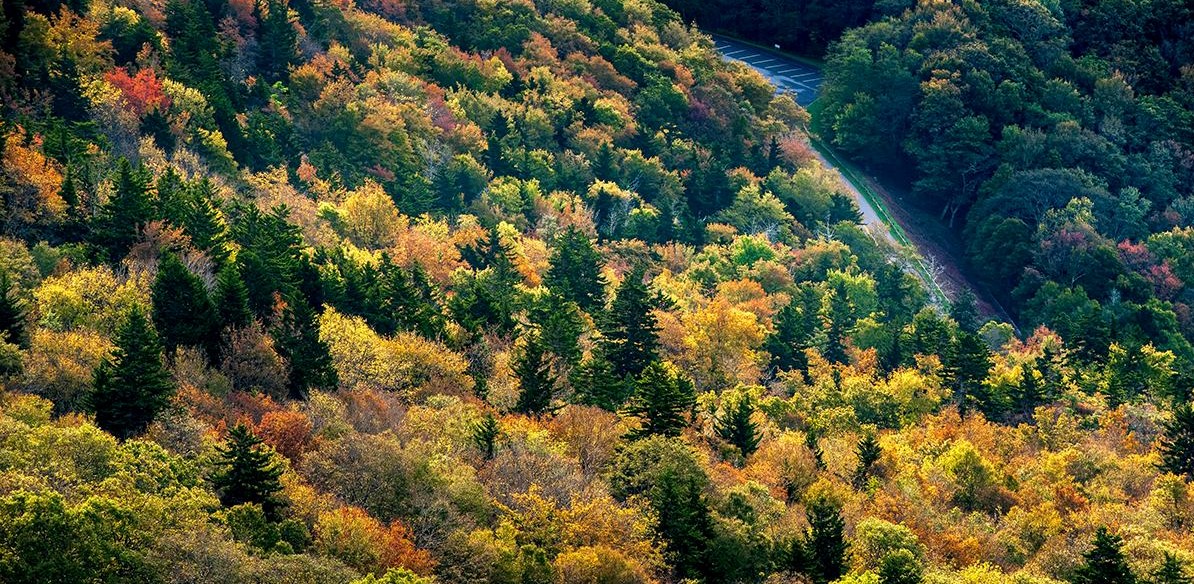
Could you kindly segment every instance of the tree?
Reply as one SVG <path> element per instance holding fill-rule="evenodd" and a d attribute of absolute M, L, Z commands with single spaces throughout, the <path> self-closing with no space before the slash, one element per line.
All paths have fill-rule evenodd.
<path fill-rule="evenodd" d="M 1123 541 L 1120 537 L 1109 532 L 1106 527 L 1100 527 L 1096 533 L 1092 549 L 1085 554 L 1085 563 L 1076 569 L 1071 579 L 1072 584 L 1133 584 L 1137 581 L 1128 564 L 1122 550 Z"/>
<path fill-rule="evenodd" d="M 576 304 L 555 293 L 548 293 L 534 308 L 531 316 L 538 328 L 541 340 L 547 350 L 558 359 L 560 363 L 570 366 L 577 364 L 580 360 L 582 353 L 579 343 L 579 337 L 584 331 L 584 321 Z"/>
<path fill-rule="evenodd" d="M 170 376 L 163 364 L 161 343 L 143 309 L 135 304 L 116 332 L 115 342 L 116 346 L 110 357 L 101 362 L 94 372 L 93 388 L 87 399 L 90 409 L 95 413 L 96 425 L 122 440 L 143 432 L 158 413 L 167 406 L 174 389 Z"/>
<path fill-rule="evenodd" d="M 1020 381 L 1016 387 L 1016 407 L 1023 416 L 1030 416 L 1035 408 L 1045 400 L 1045 390 L 1037 376 L 1036 371 L 1027 363 L 1020 365 Z"/>
<path fill-rule="evenodd" d="M 525 414 L 540 415 L 550 408 L 555 389 L 556 378 L 551 369 L 551 364 L 538 333 L 531 331 L 523 335 L 523 347 L 514 364 L 514 371 L 520 382 L 520 392 L 514 410 Z"/>
<path fill-rule="evenodd" d="M 26 327 L 26 321 L 27 313 L 25 301 L 20 297 L 16 286 L 12 281 L 7 271 L 0 269 L 0 342 L 7 342 L 23 346 L 27 344 Z"/>
<path fill-rule="evenodd" d="M 841 577 L 845 570 L 845 562 L 847 547 L 844 537 L 844 520 L 837 505 L 826 498 L 815 498 L 807 503 L 806 514 L 810 527 L 807 537 L 807 546 L 813 561 L 813 580 L 818 584 L 825 584 Z"/>
<path fill-rule="evenodd" d="M 758 447 L 760 439 L 757 424 L 751 420 L 755 408 L 749 396 L 744 396 L 735 404 L 726 408 L 722 416 L 714 419 L 714 429 L 719 437 L 737 448 L 744 459 L 750 456 Z"/>
<path fill-rule="evenodd" d="M 296 298 L 286 303 L 283 311 L 281 321 L 272 333 L 276 341 L 279 354 L 289 362 L 288 386 L 291 397 L 297 399 L 306 399 L 312 388 L 327 389 L 334 388 L 338 382 L 337 373 L 334 367 L 328 344 L 319 337 L 319 327 L 315 311 L 303 298 Z"/>
<path fill-rule="evenodd" d="M 653 313 L 654 301 L 643 279 L 643 270 L 635 270 L 628 274 L 618 288 L 616 296 L 610 308 L 603 331 L 605 354 L 619 377 L 638 376 L 656 358 L 658 345 L 656 319 Z"/>
<path fill-rule="evenodd" d="M 606 283 L 602 274 L 603 262 L 599 252 L 588 237 L 574 226 L 569 226 L 557 240 L 550 258 L 549 268 L 544 277 L 544 282 L 550 289 L 566 299 L 576 303 L 579 307 L 589 312 L 604 306 Z"/>
<path fill-rule="evenodd" d="M 495 417 L 488 411 L 479 423 L 473 426 L 471 437 L 474 443 L 481 452 L 484 460 L 492 460 L 495 454 L 496 448 L 496 441 L 500 434 L 500 427 Z"/>
<path fill-rule="evenodd" d="M 1160 442 L 1160 448 L 1162 460 L 1161 465 L 1166 471 L 1189 478 L 1194 478 L 1194 408 L 1187 404 L 1179 404 L 1173 411 L 1173 415 L 1171 419 L 1163 423 L 1163 435 Z"/>
<path fill-rule="evenodd" d="M 202 281 L 196 276 L 173 254 L 165 254 L 160 262 L 158 272 L 151 288 L 154 324 L 160 336 L 167 355 L 172 355 L 178 346 L 199 346 L 205 349 L 210 362 L 217 362 L 220 342 L 220 322 L 215 308 Z"/>
<path fill-rule="evenodd" d="M 126 159 L 122 159 L 118 163 L 111 197 L 100 209 L 96 220 L 94 240 L 107 249 L 109 259 L 117 260 L 124 257 L 139 237 L 142 229 L 153 218 L 154 210 L 149 191 L 150 174 L 146 168 L 140 165 L 135 167 Z"/>
<path fill-rule="evenodd" d="M 221 502 L 226 508 L 248 503 L 260 505 L 268 518 L 278 520 L 278 513 L 284 502 L 277 496 L 283 489 L 280 479 L 284 471 L 276 453 L 270 448 L 263 445 L 263 441 L 242 423 L 230 428 L 227 443 L 218 449 L 218 456 L 214 464 L 218 467 L 210 479 Z"/>
<path fill-rule="evenodd" d="M 879 584 L 919 584 L 924 581 L 922 564 L 913 552 L 906 549 L 898 549 L 888 554 L 882 558 L 879 568 Z"/>
<path fill-rule="evenodd" d="M 868 432 L 858 443 L 856 451 L 859 461 L 852 480 L 853 486 L 857 489 L 862 488 L 866 483 L 868 478 L 872 475 L 874 466 L 878 461 L 882 455 L 882 451 L 875 434 Z"/>
<path fill-rule="evenodd" d="M 657 528 L 659 534 L 666 544 L 665 553 L 679 578 L 709 578 L 712 564 L 710 544 L 714 538 L 711 514 L 699 483 L 686 476 L 667 470 L 660 476 L 651 496 L 652 505 L 658 515 Z"/>
<path fill-rule="evenodd" d="M 663 363 L 656 361 L 647 366 L 634 383 L 634 393 L 626 409 L 627 414 L 639 417 L 642 421 L 641 427 L 633 432 L 638 437 L 654 435 L 675 436 L 688 425 L 687 414 L 695 403 L 694 388 L 689 380 Z"/>
<path fill-rule="evenodd" d="M 836 363 L 845 362 L 847 341 L 855 323 L 854 310 L 844 283 L 839 280 L 834 283 L 827 298 L 828 302 L 827 313 L 828 326 L 825 353 L 825 358 Z"/>
<path fill-rule="evenodd" d="M 219 319 L 223 327 L 240 328 L 248 326 L 253 321 L 253 316 L 249 306 L 249 292 L 240 274 L 238 266 L 231 262 L 224 265 L 217 274 L 216 288 L 214 302 Z"/>
<path fill-rule="evenodd" d="M 1156 571 L 1153 575 L 1152 582 L 1155 584 L 1190 584 L 1194 579 L 1187 575 L 1181 562 L 1173 553 L 1165 552 L 1162 565 Z"/>
<path fill-rule="evenodd" d="M 265 0 L 256 4 L 255 11 L 258 22 L 259 68 L 266 80 L 271 82 L 283 79 L 287 76 L 289 67 L 296 57 L 296 49 L 297 33 L 289 18 L 287 3 L 283 0 Z"/>
<path fill-rule="evenodd" d="M 807 359 L 805 349 L 815 346 L 814 340 L 823 325 L 820 313 L 821 297 L 813 286 L 800 286 L 794 294 L 792 299 L 778 314 L 774 319 L 775 331 L 767 337 L 764 347 L 772 357 L 772 364 L 782 370 L 802 369 L 807 367 Z"/>
<path fill-rule="evenodd" d="M 618 377 L 614 372 L 611 364 L 598 347 L 589 359 L 583 362 L 572 371 L 570 377 L 571 384 L 578 394 L 581 402 L 598 406 L 609 411 L 616 411 L 624 405 L 633 388 L 633 383 Z"/>

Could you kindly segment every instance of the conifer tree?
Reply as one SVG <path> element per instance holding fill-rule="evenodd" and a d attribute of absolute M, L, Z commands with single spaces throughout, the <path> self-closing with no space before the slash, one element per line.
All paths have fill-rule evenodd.
<path fill-rule="evenodd" d="M 1027 362 L 1020 366 L 1020 381 L 1016 388 L 1016 402 L 1017 408 L 1022 415 L 1031 416 L 1033 410 L 1045 400 L 1044 389 L 1035 371 Z"/>
<path fill-rule="evenodd" d="M 1085 554 L 1085 563 L 1076 569 L 1071 579 L 1072 584 L 1135 584 L 1137 581 L 1128 564 L 1122 550 L 1123 541 L 1120 537 L 1109 532 L 1106 527 L 1100 527 L 1096 533 L 1092 549 Z"/>
<path fill-rule="evenodd" d="M 1194 408 L 1187 404 L 1181 404 L 1174 408 L 1172 418 L 1163 423 L 1163 435 L 1160 442 L 1160 449 L 1162 460 L 1161 466 L 1168 472 L 1194 479 Z"/>
<path fill-rule="evenodd" d="M 175 387 L 162 361 L 162 348 L 157 334 L 141 306 L 134 306 L 116 332 L 115 341 L 116 347 L 110 357 L 101 362 L 94 372 L 93 389 L 87 397 L 87 403 L 94 413 L 97 426 L 123 440 L 143 432 L 153 420 L 157 413 L 167 406 Z"/>
<path fill-rule="evenodd" d="M 632 384 L 614 374 L 612 366 L 598 347 L 592 356 L 574 369 L 570 376 L 571 383 L 579 395 L 582 403 L 594 405 L 610 411 L 617 411 L 624 405 L 633 388 Z"/>
<path fill-rule="evenodd" d="M 846 361 L 846 346 L 848 338 L 854 326 L 854 311 L 843 284 L 839 283 L 832 288 L 827 298 L 828 302 L 827 313 L 828 326 L 824 357 L 832 362 L 839 363 Z"/>
<path fill-rule="evenodd" d="M 114 188 L 111 197 L 100 210 L 96 218 L 95 240 L 107 250 L 109 259 L 116 260 L 123 258 L 138 239 L 142 228 L 154 217 L 154 209 L 149 189 L 149 171 L 140 165 L 135 167 L 126 159 L 122 158 L 117 164 Z"/>
<path fill-rule="evenodd" d="M 606 355 L 613 367 L 616 374 L 622 377 L 636 377 L 656 358 L 658 346 L 656 318 L 653 313 L 655 303 L 643 279 L 643 271 L 636 270 L 626 275 L 611 306 L 603 332 L 605 338 L 603 344 Z"/>
<path fill-rule="evenodd" d="M 660 535 L 666 543 L 666 554 L 679 579 L 706 579 L 710 577 L 712 562 L 710 545 L 714 538 L 712 517 L 700 485 L 689 477 L 667 470 L 659 479 L 652 496 L 652 503 L 658 517 L 657 528 Z"/>
<path fill-rule="evenodd" d="M 588 237 L 574 226 L 570 226 L 557 240 L 551 254 L 549 268 L 544 277 L 544 283 L 554 292 L 564 298 L 575 303 L 587 312 L 591 312 L 604 306 L 606 283 L 602 274 L 603 263 L 600 254 Z"/>
<path fill-rule="evenodd" d="M 807 503 L 806 514 L 810 527 L 807 538 L 807 546 L 813 561 L 812 579 L 818 584 L 825 584 L 836 580 L 844 574 L 847 546 L 844 536 L 844 520 L 837 505 L 830 501 L 822 498 L 817 498 Z"/>
<path fill-rule="evenodd" d="M 750 396 L 745 396 L 735 404 L 726 408 L 725 412 L 719 417 L 714 420 L 714 429 L 718 436 L 738 449 L 743 459 L 749 457 L 758 447 L 760 438 L 757 425 L 751 418 L 755 409 Z"/>
<path fill-rule="evenodd" d="M 151 288 L 154 324 L 160 336 L 167 355 L 172 355 L 179 346 L 203 347 L 212 362 L 218 359 L 220 336 L 219 319 L 215 308 L 202 281 L 196 276 L 173 254 L 166 254 L 161 259 L 156 277 Z"/>
<path fill-rule="evenodd" d="M 488 411 L 479 423 L 474 425 L 471 436 L 473 442 L 480 451 L 485 460 L 492 460 L 495 455 L 497 438 L 500 434 L 500 427 L 495 417 Z"/>
<path fill-rule="evenodd" d="M 1162 564 L 1153 575 L 1152 580 L 1153 584 L 1190 584 L 1194 579 L 1187 575 L 1181 562 L 1173 553 L 1165 552 Z"/>
<path fill-rule="evenodd" d="M 283 470 L 275 452 L 270 448 L 245 425 L 237 424 L 230 429 L 228 441 L 218 451 L 218 457 L 215 462 L 217 469 L 210 478 L 221 503 L 226 507 L 250 503 L 260 505 L 267 517 L 273 520 L 279 519 L 278 513 L 283 504 L 278 495 L 282 489 L 280 480 Z"/>
<path fill-rule="evenodd" d="M 214 302 L 219 319 L 223 327 L 240 328 L 247 326 L 252 322 L 253 316 L 249 306 L 249 295 L 247 287 L 241 278 L 238 266 L 231 262 L 224 265 L 217 274 L 217 278 Z"/>
<path fill-rule="evenodd" d="M 584 329 L 584 323 L 578 305 L 553 292 L 544 296 L 535 306 L 531 316 L 539 331 L 541 339 L 546 349 L 558 359 L 560 363 L 571 366 L 579 362 L 582 352 L 578 340 Z"/>
<path fill-rule="evenodd" d="M 271 82 L 283 79 L 287 76 L 289 67 L 296 57 L 297 32 L 289 19 L 288 8 L 285 0 L 265 0 L 255 5 L 255 15 L 258 21 L 258 30 L 259 52 L 258 59 L 259 69 L 266 80 Z"/>
<path fill-rule="evenodd" d="M 26 325 L 27 311 L 25 302 L 20 296 L 15 284 L 11 279 L 7 271 L 0 269 L 0 342 L 7 342 L 22 346 L 26 345 L 27 341 L 26 332 Z"/>
<path fill-rule="evenodd" d="M 812 286 L 801 286 L 795 293 L 792 299 L 775 317 L 775 330 L 766 340 L 764 347 L 772 357 L 772 365 L 782 370 L 805 369 L 808 365 L 805 349 L 815 346 L 814 340 L 822 325 L 820 313 L 820 296 Z"/>
<path fill-rule="evenodd" d="M 335 387 L 338 381 L 327 343 L 319 338 L 319 327 L 315 311 L 303 298 L 294 298 L 286 303 L 280 324 L 273 330 L 273 336 L 276 341 L 279 354 L 289 362 L 288 386 L 291 397 L 295 399 L 306 399 L 311 389 L 330 389 Z"/>
<path fill-rule="evenodd" d="M 633 394 L 626 409 L 626 413 L 639 417 L 643 424 L 633 433 L 637 437 L 655 435 L 676 436 L 688 424 L 687 415 L 695 403 L 694 389 L 690 381 L 663 364 L 656 361 L 647 366 L 635 381 Z"/>
<path fill-rule="evenodd" d="M 205 177 L 185 187 L 185 194 L 181 212 L 181 223 L 196 248 L 204 251 L 216 265 L 221 266 L 226 263 L 229 257 L 229 231 L 221 212 L 217 206 L 215 188 L 209 179 Z"/>
<path fill-rule="evenodd" d="M 551 363 L 538 334 L 532 331 L 523 335 L 523 347 L 514 364 L 514 371 L 520 382 L 520 392 L 514 409 L 523 414 L 540 415 L 549 409 L 555 390 L 556 377 L 551 370 Z"/>
<path fill-rule="evenodd" d="M 882 452 L 876 436 L 872 433 L 868 432 L 859 442 L 857 446 L 856 452 L 858 456 L 859 462 L 852 479 L 853 486 L 857 489 L 862 488 L 872 474 L 874 465 L 881 458 Z"/>

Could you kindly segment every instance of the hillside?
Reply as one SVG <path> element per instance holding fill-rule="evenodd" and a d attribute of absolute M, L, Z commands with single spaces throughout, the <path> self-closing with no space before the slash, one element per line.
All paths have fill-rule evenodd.
<path fill-rule="evenodd" d="M 961 293 L 947 309 L 932 305 L 900 252 L 862 230 L 853 201 L 807 145 L 808 113 L 751 69 L 722 61 L 710 39 L 653 0 L 334 1 L 330 0 L 42 0 L 4 3 L 0 60 L 0 205 L 0 582 L 504 583 L 803 582 L 847 584 L 1125 582 L 1129 574 L 1179 583 L 1194 551 L 1191 538 L 1194 412 L 1187 407 L 1189 359 L 1178 280 L 1170 297 L 1124 284 L 1111 334 L 1099 338 L 1044 318 L 1020 339 L 1009 324 L 979 321 L 972 297 Z M 831 57 L 831 83 L 842 84 L 840 56 L 866 29 L 848 32 Z M 1081 318 L 1082 306 L 1045 303 L 1058 313 Z M 1085 217 L 1080 200 L 1064 217 Z"/>

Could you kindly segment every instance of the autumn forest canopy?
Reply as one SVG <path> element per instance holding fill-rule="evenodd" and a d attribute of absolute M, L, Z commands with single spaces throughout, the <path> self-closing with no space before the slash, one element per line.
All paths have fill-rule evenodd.
<path fill-rule="evenodd" d="M 1180 0 L 744 0 L 3 0 L 0 36 L 0 583 L 659 584 L 678 582 L 804 584 L 1181 584 L 1194 580 L 1194 250 L 1194 5 Z M 866 226 L 847 183 L 818 156 L 823 147 L 882 177 L 958 238 L 965 272 L 1007 312 L 995 318 L 965 285 L 938 301 L 915 255 Z M 722 59 L 703 26 L 824 60 L 825 86 L 808 112 L 751 68 Z"/>

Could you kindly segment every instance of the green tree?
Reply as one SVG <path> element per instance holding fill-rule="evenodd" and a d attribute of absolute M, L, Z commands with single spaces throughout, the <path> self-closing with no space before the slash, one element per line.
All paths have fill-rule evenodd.
<path fill-rule="evenodd" d="M 634 435 L 638 437 L 654 435 L 675 436 L 688 425 L 687 415 L 695 403 L 694 389 L 692 383 L 687 378 L 660 362 L 656 361 L 647 366 L 634 383 L 634 392 L 626 408 L 626 413 L 640 418 L 642 423 L 639 429 L 635 430 Z"/>
<path fill-rule="evenodd" d="M 139 238 L 142 229 L 154 216 L 154 209 L 149 190 L 150 172 L 141 165 L 135 167 L 126 159 L 122 159 L 118 162 L 111 197 L 100 209 L 95 219 L 94 240 L 107 250 L 109 259 L 118 260 L 124 257 Z"/>
<path fill-rule="evenodd" d="M 844 283 L 837 281 L 833 286 L 827 298 L 827 315 L 828 325 L 825 349 L 825 358 L 833 362 L 845 362 L 847 358 L 846 353 L 847 342 L 856 320 L 853 307 L 851 303 Z"/>
<path fill-rule="evenodd" d="M 281 321 L 271 333 L 277 342 L 278 353 L 289 362 L 288 386 L 291 397 L 295 399 L 306 399 L 311 389 L 332 389 L 337 385 L 338 380 L 327 343 L 319 338 L 319 326 L 315 311 L 303 298 L 295 298 L 288 302 L 283 311 Z"/>
<path fill-rule="evenodd" d="M 8 342 L 22 346 L 27 343 L 26 328 L 27 311 L 25 301 L 19 296 L 19 292 L 16 286 L 12 281 L 7 271 L 0 269 L 0 342 Z"/>
<path fill-rule="evenodd" d="M 480 451 L 485 460 L 492 460 L 496 451 L 496 441 L 500 434 L 500 427 L 498 422 L 491 412 L 487 412 L 480 422 L 474 425 L 472 430 L 471 437 L 473 442 Z"/>
<path fill-rule="evenodd" d="M 243 423 L 231 427 L 226 444 L 219 448 L 215 462 L 216 468 L 210 479 L 221 502 L 226 508 L 249 503 L 260 505 L 266 516 L 272 520 L 280 519 L 278 513 L 284 503 L 279 495 L 283 488 L 280 479 L 284 471 L 276 453 L 270 448 Z"/>
<path fill-rule="evenodd" d="M 604 335 L 603 348 L 616 374 L 622 377 L 636 377 L 656 358 L 658 347 L 657 322 L 653 312 L 655 302 L 646 284 L 642 270 L 634 270 L 627 275 L 618 289 L 602 331 Z"/>
<path fill-rule="evenodd" d="M 813 561 L 813 580 L 818 584 L 825 584 L 838 579 L 844 574 L 847 545 L 844 536 L 844 520 L 841 515 L 838 505 L 824 498 L 816 498 L 808 502 L 805 513 L 810 527 L 807 537 L 807 546 Z"/>
<path fill-rule="evenodd" d="M 1071 578 L 1072 584 L 1134 584 L 1137 580 L 1127 563 L 1122 551 L 1123 542 L 1120 537 L 1109 532 L 1106 527 L 1100 527 L 1096 533 L 1092 548 L 1084 555 L 1085 563 L 1077 568 Z"/>
<path fill-rule="evenodd" d="M 520 382 L 520 392 L 514 410 L 525 414 L 538 415 L 548 410 L 555 391 L 556 378 L 551 369 L 551 363 L 538 333 L 531 330 L 523 335 L 523 347 L 515 361 L 513 369 Z"/>
<path fill-rule="evenodd" d="M 1187 575 L 1181 561 L 1173 553 L 1165 552 L 1162 564 L 1153 574 L 1152 581 L 1155 584 L 1190 584 L 1194 579 Z"/>
<path fill-rule="evenodd" d="M 241 328 L 249 325 L 253 319 L 253 315 L 249 306 L 249 293 L 247 287 L 242 279 L 237 265 L 231 262 L 224 265 L 220 270 L 217 275 L 214 303 L 219 316 L 219 320 L 223 327 Z"/>
<path fill-rule="evenodd" d="M 664 470 L 651 493 L 652 506 L 657 514 L 657 530 L 665 545 L 665 553 L 678 578 L 709 578 L 712 564 L 710 543 L 714 540 L 712 517 L 700 483 L 683 474 Z"/>
<path fill-rule="evenodd" d="M 96 425 L 122 440 L 127 439 L 144 431 L 158 413 L 167 406 L 175 387 L 162 361 L 162 347 L 156 332 L 140 306 L 134 306 L 116 332 L 114 352 L 95 369 L 92 392 L 87 396 L 88 405 L 95 414 Z"/>
<path fill-rule="evenodd" d="M 803 369 L 807 367 L 807 357 L 804 350 L 815 346 L 815 339 L 822 326 L 820 311 L 821 299 L 819 294 L 813 286 L 800 286 L 794 294 L 792 300 L 774 317 L 775 331 L 767 337 L 764 347 L 772 357 L 772 364 L 782 370 Z"/>
<path fill-rule="evenodd" d="M 724 413 L 714 420 L 714 429 L 719 437 L 737 448 L 744 459 L 750 456 L 758 447 L 760 438 L 757 424 L 751 420 L 755 408 L 749 396 L 743 396 L 736 404 L 726 407 Z"/>
<path fill-rule="evenodd" d="M 1162 460 L 1161 465 L 1166 471 L 1189 478 L 1194 478 L 1194 408 L 1187 404 L 1179 404 L 1173 411 L 1172 418 L 1164 422 L 1162 427 L 1163 433 L 1160 443 L 1160 449 Z"/>
<path fill-rule="evenodd" d="M 874 467 L 882 455 L 882 450 L 874 433 L 867 432 L 859 442 L 857 446 L 856 451 L 859 461 L 851 481 L 856 490 L 862 488 L 873 473 Z"/>
<path fill-rule="evenodd" d="M 287 3 L 283 0 L 266 0 L 257 2 L 255 9 L 255 15 L 259 23 L 257 32 L 259 44 L 258 65 L 263 77 L 271 82 L 287 78 L 289 68 L 296 56 L 297 33 L 289 18 Z"/>
<path fill-rule="evenodd" d="M 590 358 L 573 369 L 570 376 L 571 383 L 579 395 L 580 402 L 597 406 L 610 411 L 617 411 L 623 406 L 633 389 L 632 383 L 618 377 L 609 362 L 598 347 L 593 353 Z"/>
<path fill-rule="evenodd" d="M 160 336 L 167 355 L 172 355 L 178 346 L 195 346 L 204 348 L 210 361 L 218 360 L 220 337 L 220 328 L 216 310 L 202 281 L 195 275 L 173 254 L 166 254 L 161 259 L 156 277 L 151 288 L 154 324 Z"/>
<path fill-rule="evenodd" d="M 911 551 L 906 549 L 898 549 L 884 556 L 880 562 L 879 571 L 879 578 L 880 584 L 920 584 L 924 581 L 923 570 L 920 559 Z"/>
<path fill-rule="evenodd" d="M 588 237 L 574 226 L 570 226 L 559 237 L 555 243 L 549 262 L 549 268 L 544 277 L 544 283 L 552 290 L 564 298 L 573 302 L 586 311 L 591 312 L 604 306 L 606 283 L 602 274 L 603 261 L 599 252 Z"/>
<path fill-rule="evenodd" d="M 533 322 L 537 325 L 542 342 L 547 350 L 561 363 L 569 366 L 576 365 L 580 360 L 582 353 L 579 343 L 580 336 L 584 331 L 584 321 L 576 304 L 553 292 L 546 295 L 534 307 L 531 315 Z"/>

